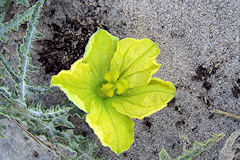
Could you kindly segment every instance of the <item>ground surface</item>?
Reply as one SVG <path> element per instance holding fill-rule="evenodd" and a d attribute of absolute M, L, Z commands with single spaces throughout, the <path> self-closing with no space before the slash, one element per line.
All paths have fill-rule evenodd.
<path fill-rule="evenodd" d="M 209 149 L 193 159 L 216 160 L 221 149 L 228 136 L 234 131 L 240 128 L 240 120 L 209 112 L 214 109 L 218 109 L 235 114 L 240 114 L 240 95 L 239 91 L 240 81 L 239 23 L 240 25 L 239 14 L 240 4 L 238 0 L 220 1 L 209 1 L 193 2 L 181 0 L 145 1 L 130 0 L 126 1 L 106 1 L 52 0 L 46 0 L 39 21 L 38 29 L 46 36 L 35 43 L 36 50 L 33 54 L 33 60 L 35 64 L 41 67 L 39 73 L 31 79 L 35 83 L 49 85 L 50 78 L 62 69 L 68 69 L 72 63 L 81 57 L 88 39 L 93 32 L 99 27 L 106 29 L 113 35 L 123 38 L 130 37 L 139 39 L 144 38 L 149 38 L 157 43 L 161 51 L 157 59 L 162 65 L 155 76 L 172 82 L 176 88 L 176 94 L 174 100 L 164 109 L 142 120 L 135 120 L 135 140 L 129 150 L 119 155 L 115 155 L 109 148 L 103 147 L 97 137 L 83 120 L 73 119 L 76 126 L 76 133 L 83 134 L 91 139 L 95 139 L 101 147 L 97 155 L 111 159 L 157 159 L 159 151 L 164 147 L 172 158 L 178 155 L 182 152 L 184 141 L 178 137 L 185 134 L 189 140 L 189 148 L 195 140 L 202 141 L 211 137 L 215 133 L 224 132 L 227 136 Z M 37 151 L 37 159 L 55 159 L 56 157 L 30 139 L 24 140 L 24 133 L 9 122 L 5 121 L 9 126 L 6 130 L 8 139 L 0 139 L 0 148 L 1 152 L 0 159 L 34 159 Z M 23 24 L 18 33 L 11 33 L 15 38 L 8 37 L 8 44 L 1 44 L 2 48 L 9 54 L 15 52 L 16 41 L 20 39 L 26 29 Z M 54 95 L 40 97 L 46 106 L 57 104 L 64 98 L 64 94 L 56 88 Z M 9 14 L 17 12 L 13 9 Z"/>

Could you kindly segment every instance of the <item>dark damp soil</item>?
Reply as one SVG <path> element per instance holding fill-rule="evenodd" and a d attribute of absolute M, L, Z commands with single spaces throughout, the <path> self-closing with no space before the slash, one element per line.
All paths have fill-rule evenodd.
<path fill-rule="evenodd" d="M 86 24 L 82 24 L 79 16 L 77 16 L 76 19 L 71 19 L 67 16 L 61 27 L 55 23 L 48 24 L 51 29 L 52 39 L 46 39 L 38 40 L 37 43 L 45 48 L 39 53 L 40 57 L 38 60 L 45 68 L 45 74 L 56 74 L 64 69 L 69 69 L 72 64 L 77 60 L 81 58 L 84 54 L 86 45 L 91 35 L 96 31 L 98 27 L 103 29 L 107 29 L 107 27 L 100 24 L 96 23 L 96 20 L 92 19 L 86 18 Z"/>

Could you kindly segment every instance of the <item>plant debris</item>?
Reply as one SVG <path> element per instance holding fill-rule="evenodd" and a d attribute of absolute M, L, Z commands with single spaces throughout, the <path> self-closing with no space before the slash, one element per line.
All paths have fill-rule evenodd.
<path fill-rule="evenodd" d="M 226 142 L 224 146 L 221 150 L 219 154 L 219 160 L 228 160 L 239 159 L 240 157 L 236 152 L 238 150 L 239 152 L 240 146 L 239 148 L 240 139 L 239 141 L 240 134 L 240 130 L 236 130 L 238 131 L 233 132 L 229 137 Z M 237 144 L 239 145 L 236 145 Z"/>
<path fill-rule="evenodd" d="M 240 116 L 226 112 L 216 109 L 213 110 L 209 112 L 213 113 L 217 113 L 220 114 L 233 118 L 240 119 Z"/>

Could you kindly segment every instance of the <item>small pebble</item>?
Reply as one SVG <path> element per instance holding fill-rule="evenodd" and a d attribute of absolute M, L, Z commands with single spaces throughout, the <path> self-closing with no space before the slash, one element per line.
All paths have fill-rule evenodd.
<path fill-rule="evenodd" d="M 33 154 L 34 157 L 38 157 L 38 155 L 39 155 L 37 151 L 34 151 Z"/>
<path fill-rule="evenodd" d="M 238 36 L 236 38 L 237 43 L 238 42 L 240 42 L 240 40 Z"/>

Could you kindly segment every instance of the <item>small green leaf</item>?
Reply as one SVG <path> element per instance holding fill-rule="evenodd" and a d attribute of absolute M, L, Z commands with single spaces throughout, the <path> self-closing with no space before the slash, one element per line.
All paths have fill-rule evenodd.
<path fill-rule="evenodd" d="M 5 125 L 1 124 L 0 124 L 0 138 L 7 138 L 4 131 L 2 131 L 6 128 Z M 0 115 L 0 120 L 6 119 L 6 116 L 5 116 L 1 114 Z M 0 103 L 0 105 L 1 105 L 1 104 Z"/>
<path fill-rule="evenodd" d="M 30 6 L 28 0 L 16 0 L 16 4 L 18 5 L 21 4 L 27 6 L 25 7 L 29 7 Z"/>
<path fill-rule="evenodd" d="M 4 138 L 2 139 L 7 138 L 4 131 L 3 131 L 5 128 L 5 126 L 0 124 L 0 138 Z"/>
<path fill-rule="evenodd" d="M 68 120 L 68 115 L 60 115 L 56 117 L 51 120 L 51 122 L 52 122 L 54 127 L 63 126 L 69 128 L 75 128 L 75 126 L 69 121 Z"/>
<path fill-rule="evenodd" d="M 69 110 L 68 114 L 72 115 L 70 116 L 75 116 L 76 114 L 79 118 L 83 118 L 85 114 L 85 112 L 81 110 L 75 105 L 67 98 L 59 105 L 62 107 L 69 107 L 73 109 Z"/>
<path fill-rule="evenodd" d="M 5 34 L 6 33 L 13 30 L 17 31 L 19 30 L 19 26 L 25 22 L 25 21 L 29 20 L 30 15 L 32 14 L 34 7 L 35 9 L 35 4 L 34 6 L 30 8 L 22 14 L 17 13 L 11 21 L 5 23 L 1 23 L 0 21 L 0 40 L 6 43 L 6 39 Z"/>
<path fill-rule="evenodd" d="M 0 78 L 5 79 L 6 77 L 5 71 L 4 68 L 0 67 Z"/>
<path fill-rule="evenodd" d="M 187 150 L 181 155 L 176 158 L 172 159 L 168 154 L 164 148 L 163 148 L 159 154 L 159 156 L 160 160 L 188 160 L 195 156 L 200 154 L 210 147 L 211 146 L 216 142 L 224 137 L 226 135 L 223 133 L 219 133 L 221 134 L 214 134 L 213 138 L 211 138 L 202 143 L 201 143 L 197 141 L 195 141 L 192 149 L 191 150 Z"/>
<path fill-rule="evenodd" d="M 5 119 L 6 119 L 6 116 L 5 116 L 1 114 L 0 115 L 0 120 Z"/>
<path fill-rule="evenodd" d="M 37 107 L 32 106 L 27 108 L 29 109 L 25 109 L 22 111 L 17 110 L 17 109 L 10 106 L 0 106 L 0 114 L 1 114 L 15 118 L 28 125 L 28 130 L 33 134 L 36 136 L 42 135 L 46 136 L 52 144 L 53 145 L 57 145 L 55 144 L 60 142 L 55 138 L 58 137 L 67 141 L 73 140 L 79 142 L 84 140 L 85 139 L 81 136 L 75 136 L 72 129 L 62 132 L 56 129 L 57 126 L 65 126 L 70 128 L 74 127 L 67 119 L 69 115 L 67 114 L 68 112 L 71 108 L 66 108 L 68 107 L 61 108 L 57 106 L 49 109 L 45 110 L 40 107 L 35 106 Z M 36 104 L 40 106 L 40 103 Z"/>
<path fill-rule="evenodd" d="M 83 160 L 90 160 L 94 159 L 96 150 L 98 149 L 98 147 L 95 141 L 89 143 L 90 142 L 81 143 L 80 144 L 71 142 L 70 145 L 72 149 L 73 149 L 76 154 L 74 158 L 74 159 Z M 87 146 L 86 143 L 88 143 Z"/>
<path fill-rule="evenodd" d="M 165 149 L 164 148 L 160 151 L 159 156 L 160 160 L 171 160 L 170 156 L 169 155 Z"/>
<path fill-rule="evenodd" d="M 4 19 L 5 13 L 5 12 L 4 12 L 0 14 L 0 22 L 1 24 Z"/>
<path fill-rule="evenodd" d="M 5 59 L 4 55 L 0 53 L 0 61 L 2 65 L 4 68 L 4 69 L 3 71 L 1 66 L 1 68 L 3 75 L 4 73 L 4 71 L 8 73 L 11 77 L 13 81 L 17 84 L 21 81 L 20 80 L 16 73 L 13 69 L 9 61 Z"/>
<path fill-rule="evenodd" d="M 8 0 L 1 0 L 0 3 L 0 11 L 4 11 L 4 9 L 9 2 L 10 4 L 10 1 Z"/>
<path fill-rule="evenodd" d="M 182 155 L 178 156 L 175 160 L 188 160 L 194 156 L 201 154 L 203 152 L 211 146 L 216 142 L 224 137 L 226 135 L 223 133 L 219 133 L 221 134 L 214 134 L 213 138 L 211 138 L 202 143 L 201 143 L 197 141 L 195 141 L 193 148 L 190 150 L 186 150 Z"/>
<path fill-rule="evenodd" d="M 1 12 L 0 24 L 4 19 L 4 17 L 6 13 L 9 9 L 11 1 L 9 0 L 1 0 L 0 3 L 0 10 L 2 13 Z"/>
<path fill-rule="evenodd" d="M 36 94 L 46 94 L 53 93 L 53 92 L 49 87 L 45 86 L 34 86 L 30 85 L 27 83 L 25 84 L 27 84 L 26 88 L 28 91 L 29 92 Z"/>
<path fill-rule="evenodd" d="M 71 116 L 75 116 L 75 115 L 79 117 L 79 118 L 83 118 L 85 116 L 85 112 L 81 110 L 76 106 L 74 105 L 73 109 L 70 110 L 69 113 Z"/>

